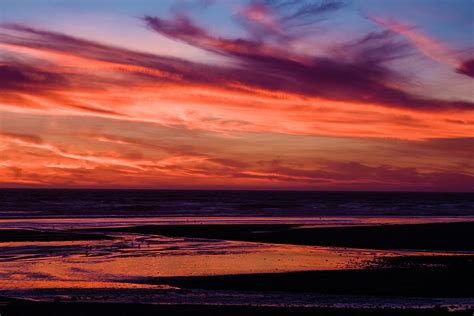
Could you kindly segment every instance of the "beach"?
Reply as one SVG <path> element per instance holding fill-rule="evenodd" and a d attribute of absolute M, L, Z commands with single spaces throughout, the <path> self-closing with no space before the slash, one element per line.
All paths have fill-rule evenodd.
<path fill-rule="evenodd" d="M 105 309 L 125 314 L 128 308 L 142 314 L 171 311 L 184 314 L 195 312 L 204 315 L 238 315 L 252 313 L 268 315 L 375 315 L 381 312 L 388 315 L 402 312 L 408 315 L 441 315 L 447 313 L 469 314 L 474 307 L 474 255 L 472 251 L 474 222 L 469 218 L 443 223 L 439 220 L 420 222 L 393 218 L 383 223 L 360 223 L 361 219 L 351 224 L 318 223 L 318 218 L 303 224 L 281 224 L 270 223 L 238 224 L 238 219 L 220 219 L 219 223 L 184 223 L 162 224 L 158 218 L 155 225 L 128 225 L 130 218 L 123 223 L 116 219 L 104 227 L 97 227 L 98 218 L 94 218 L 89 225 L 78 228 L 57 225 L 53 231 L 43 220 L 41 228 L 20 228 L 22 221 L 8 225 L 18 227 L 0 230 L 0 241 L 3 247 L 0 264 L 1 285 L 0 296 L 4 297 L 0 312 L 6 315 L 21 315 L 22 310 L 33 308 L 40 313 L 72 311 L 78 315 L 98 315 Z"/>

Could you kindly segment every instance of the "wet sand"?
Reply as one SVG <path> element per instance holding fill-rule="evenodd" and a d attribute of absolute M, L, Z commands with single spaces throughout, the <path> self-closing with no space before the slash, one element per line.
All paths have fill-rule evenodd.
<path fill-rule="evenodd" d="M 336 227 L 309 227 L 305 225 L 283 224 L 243 224 L 163 225 L 154 225 L 70 230 L 0 229 L 0 242 L 37 241 L 69 241 L 92 240 L 105 240 L 114 238 L 106 234 L 116 232 L 159 235 L 173 237 L 183 237 L 270 243 L 323 246 L 374 249 L 403 249 L 469 251 L 474 251 L 474 222 L 407 224 Z"/>
<path fill-rule="evenodd" d="M 386 308 L 379 309 L 369 308 L 327 308 L 293 307 L 249 306 L 236 306 L 228 305 L 224 306 L 206 305 L 192 305 L 184 304 L 180 305 L 168 304 L 161 305 L 147 304 L 135 304 L 85 303 L 69 302 L 65 303 L 55 302 L 36 302 L 17 300 L 4 300 L 3 305 L 0 297 L 0 313 L 11 316 L 29 315 L 34 310 L 34 315 L 65 315 L 76 316 L 113 315 L 117 316 L 126 315 L 189 315 L 216 316 L 221 315 L 230 316 L 253 315 L 292 315 L 311 316 L 326 315 L 330 316 L 337 315 L 365 315 L 369 316 L 382 315 L 412 315 L 427 316 L 450 315 L 472 315 L 472 311 L 465 310 L 461 311 L 448 312 L 447 308 L 436 307 L 434 308 L 414 309 L 406 308 L 402 309 Z"/>
<path fill-rule="evenodd" d="M 406 249 L 431 250 L 474 251 L 474 222 L 461 222 L 454 223 L 406 224 L 341 227 L 306 227 L 302 225 L 243 225 L 239 224 L 229 225 L 156 225 L 110 228 L 111 229 L 97 229 L 98 231 L 121 232 L 164 235 L 164 236 L 202 238 L 233 240 L 270 243 L 326 246 L 371 249 Z"/>
<path fill-rule="evenodd" d="M 214 316 L 223 315 L 230 316 L 253 315 L 293 315 L 310 316 L 326 315 L 330 316 L 337 315 L 365 315 L 369 316 L 382 315 L 416 315 L 423 316 L 452 315 L 472 315 L 472 311 L 466 311 L 448 312 L 448 308 L 440 308 L 410 309 L 411 308 L 399 309 L 385 308 L 381 309 L 365 308 L 352 309 L 342 308 L 316 308 L 292 307 L 248 306 L 235 306 L 229 305 L 225 306 L 205 305 L 180 305 L 168 304 L 164 305 L 142 304 L 121 304 L 99 303 L 76 303 L 72 302 L 62 303 L 57 302 L 53 303 L 47 302 L 32 302 L 17 300 L 5 301 L 3 306 L 0 298 L 0 313 L 11 316 L 30 315 L 34 310 L 34 315 L 42 316 L 43 315 L 65 315 L 76 316 L 113 315 L 117 316 L 126 315 L 187 315 Z"/>

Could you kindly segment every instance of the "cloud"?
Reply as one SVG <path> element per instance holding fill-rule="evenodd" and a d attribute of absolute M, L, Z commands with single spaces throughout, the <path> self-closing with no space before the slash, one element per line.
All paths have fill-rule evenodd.
<path fill-rule="evenodd" d="M 237 156 L 216 145 L 219 149 L 188 145 L 159 138 L 155 140 L 98 132 L 73 134 L 87 144 L 86 149 L 79 140 L 69 140 L 58 143 L 40 135 L 5 131 L 0 134 L 0 139 L 3 146 L 0 161 L 0 179 L 5 183 L 17 183 L 17 185 L 75 187 L 89 186 L 100 187 L 197 187 L 220 188 L 249 187 L 345 190 L 350 189 L 385 190 L 424 190 L 465 191 L 474 187 L 473 166 L 467 165 L 471 157 L 472 138 L 436 139 L 425 141 L 396 141 L 371 143 L 360 156 L 348 153 L 351 149 L 343 143 L 338 147 L 334 139 L 325 146 L 319 145 L 318 152 L 332 151 L 324 158 L 304 145 L 299 151 L 295 147 L 288 154 L 278 150 L 266 153 L 267 158 L 278 153 L 286 157 L 263 160 L 261 154 L 236 148 L 234 152 L 242 152 Z M 380 155 L 393 156 L 398 158 L 380 160 L 376 158 L 371 164 L 365 156 L 368 150 L 374 150 L 373 156 Z M 423 166 L 409 164 L 422 158 Z M 242 141 L 235 140 L 225 144 L 229 147 Z M 270 142 L 267 152 L 273 150 Z M 187 143 L 196 143 L 188 138 Z M 374 147 L 384 145 L 385 149 Z M 292 148 L 285 144 L 284 149 Z"/>
<path fill-rule="evenodd" d="M 474 59 L 464 60 L 458 67 L 457 70 L 458 72 L 470 77 L 473 77 L 474 79 Z"/>
<path fill-rule="evenodd" d="M 174 39 L 183 41 L 231 59 L 231 64 L 199 64 L 180 59 L 139 52 L 82 39 L 59 33 L 41 30 L 17 24 L 2 25 L 5 32 L 0 33 L 0 45 L 7 53 L 0 62 L 2 89 L 0 100 L 6 110 L 51 115 L 75 115 L 158 124 L 165 126 L 184 126 L 192 130 L 199 129 L 220 133 L 261 132 L 313 135 L 335 135 L 339 136 L 412 138 L 469 136 L 468 129 L 460 129 L 452 122 L 465 116 L 463 112 L 472 110 L 473 104 L 467 101 L 445 101 L 415 96 L 398 88 L 403 77 L 385 65 L 407 54 L 407 44 L 388 32 L 374 32 L 347 42 L 334 50 L 332 56 L 324 57 L 302 55 L 287 49 L 284 44 L 240 38 L 228 39 L 213 35 L 207 30 L 198 26 L 180 11 L 180 15 L 170 20 L 152 17 L 143 18 L 150 28 Z"/>
<path fill-rule="evenodd" d="M 3 183 L 14 183 L 21 185 L 63 187 L 125 187 L 158 188 L 171 187 L 200 188 L 224 188 L 247 187 L 321 189 L 343 190 L 347 189 L 388 190 L 423 190 L 460 191 L 472 189 L 474 182 L 473 175 L 460 172 L 432 171 L 420 171 L 416 168 L 381 165 L 370 165 L 348 161 L 334 161 L 323 163 L 318 163 L 314 166 L 295 166 L 282 160 L 276 161 L 243 162 L 232 159 L 203 156 L 172 156 L 154 161 L 138 156 L 127 156 L 102 152 L 76 153 L 51 149 L 53 156 L 40 157 L 30 156 L 27 161 L 18 160 L 14 163 L 8 159 L 8 153 L 0 162 L 0 177 Z M 29 147 L 25 142 L 21 145 Z M 57 148 L 50 143 L 51 148 Z"/>
<path fill-rule="evenodd" d="M 416 94 L 412 92 L 423 83 L 410 72 L 416 47 L 427 57 L 449 65 L 453 70 L 472 77 L 472 58 L 458 55 L 412 28 L 389 22 L 382 31 L 373 30 L 350 38 L 344 34 L 316 53 L 311 48 L 322 44 L 312 34 L 325 35 L 323 24 L 346 5 L 341 1 L 253 1 L 233 8 L 234 17 L 242 29 L 239 36 L 223 35 L 191 16 L 187 10 L 203 10 L 211 1 L 202 1 L 200 7 L 178 4 L 171 15 L 158 17 L 147 15 L 142 18 L 143 32 L 152 32 L 203 50 L 209 58 L 203 63 L 137 51 L 20 24 L 4 24 L 0 26 L 0 115 L 5 115 L 1 131 L 0 181 L 6 185 L 97 187 L 291 188 L 318 189 L 469 190 L 473 187 L 473 167 L 470 162 L 473 132 L 471 115 L 474 110 L 472 98 L 460 95 L 458 99 L 439 99 L 427 92 Z M 453 88 L 448 84 L 434 88 L 443 90 Z"/>
<path fill-rule="evenodd" d="M 462 60 L 461 53 L 451 49 L 445 44 L 420 32 L 416 28 L 392 19 L 390 20 L 386 20 L 376 16 L 372 16 L 371 19 L 375 22 L 393 32 L 400 34 L 410 40 L 411 43 L 425 56 L 437 62 L 450 66 L 459 73 L 463 74 L 470 77 L 474 77 L 474 64 L 473 59 Z"/>
<path fill-rule="evenodd" d="M 372 188 L 397 190 L 401 189 L 408 190 L 424 190 L 459 191 L 474 187 L 474 178 L 472 175 L 453 172 L 421 172 L 414 168 L 402 168 L 384 165 L 372 166 L 365 165 L 357 162 L 339 162 L 333 161 L 325 164 L 322 168 L 316 169 L 289 168 L 280 163 L 275 165 L 273 162 L 268 166 L 257 172 L 244 172 L 243 176 L 266 178 L 271 180 L 310 183 L 314 185 L 323 185 L 327 187 L 340 188 L 356 187 L 365 189 Z"/>
<path fill-rule="evenodd" d="M 446 101 L 419 97 L 394 87 L 391 80 L 398 76 L 383 63 L 392 59 L 401 54 L 406 46 L 392 39 L 389 33 L 370 34 L 353 44 L 344 45 L 341 50 L 345 49 L 349 56 L 349 60 L 341 60 L 325 57 L 303 56 L 287 51 L 282 47 L 268 45 L 262 41 L 242 38 L 228 39 L 213 35 L 208 31 L 198 26 L 187 17 L 180 15 L 168 20 L 156 17 L 146 16 L 144 20 L 150 28 L 163 35 L 218 54 L 232 58 L 241 66 L 236 69 L 227 69 L 225 78 L 242 85 L 272 91 L 286 92 L 309 97 L 319 97 L 332 100 L 352 102 L 356 105 L 361 103 L 376 104 L 382 106 L 419 111 L 433 111 L 474 110 L 474 104 L 466 101 Z"/>
<path fill-rule="evenodd" d="M 36 135 L 23 134 L 15 133 L 1 132 L 0 135 L 0 139 L 7 141 L 15 141 L 21 143 L 36 145 L 42 145 L 43 141 L 41 137 Z"/>
<path fill-rule="evenodd" d="M 294 40 L 305 36 L 302 28 L 314 25 L 324 20 L 328 14 L 337 11 L 345 6 L 344 1 L 322 1 L 318 2 L 296 1 L 286 1 L 272 0 L 268 1 L 256 0 L 252 0 L 248 4 L 240 6 L 236 12 L 237 19 L 252 37 L 259 40 L 270 39 L 278 41 L 285 41 Z"/>

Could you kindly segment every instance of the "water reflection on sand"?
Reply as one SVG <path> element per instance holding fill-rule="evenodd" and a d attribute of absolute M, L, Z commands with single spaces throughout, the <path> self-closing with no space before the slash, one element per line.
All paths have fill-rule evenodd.
<path fill-rule="evenodd" d="M 2 250 L 0 265 L 0 285 L 1 289 L 18 288 L 47 287 L 49 281 L 51 287 L 91 287 L 110 286 L 106 282 L 114 281 L 117 286 L 125 286 L 119 281 L 139 277 L 155 277 L 233 274 L 355 268 L 374 257 L 374 252 L 309 246 L 283 245 L 217 240 L 211 240 L 154 236 L 147 236 L 136 234 L 111 234 L 116 240 L 86 241 L 20 242 L 2 243 Z"/>
<path fill-rule="evenodd" d="M 85 241 L 22 242 L 3 243 L 0 264 L 0 289 L 23 289 L 55 287 L 66 288 L 137 287 L 123 280 L 145 277 L 160 277 L 260 273 L 318 270 L 353 269 L 363 267 L 377 256 L 389 256 L 405 254 L 418 254 L 413 251 L 385 251 L 359 250 L 343 248 L 271 244 L 248 242 L 150 236 L 135 234 L 110 234 L 115 240 Z M 427 256 L 432 253 L 422 253 Z"/>

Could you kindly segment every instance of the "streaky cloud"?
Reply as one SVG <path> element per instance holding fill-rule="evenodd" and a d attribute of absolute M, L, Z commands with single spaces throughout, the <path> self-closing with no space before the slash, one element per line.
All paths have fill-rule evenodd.
<path fill-rule="evenodd" d="M 228 69 L 225 76 L 245 86 L 252 86 L 262 89 L 288 92 L 310 97 L 319 97 L 357 103 L 368 103 L 395 108 L 408 109 L 415 111 L 437 111 L 474 110 L 474 103 L 466 101 L 448 101 L 419 97 L 394 87 L 392 80 L 397 75 L 383 63 L 402 55 L 406 45 L 394 40 L 390 33 L 370 34 L 357 42 L 343 46 L 347 53 L 354 55 L 348 60 L 340 60 L 327 57 L 303 56 L 288 51 L 283 47 L 267 44 L 263 41 L 241 38 L 228 39 L 217 36 L 198 26 L 189 18 L 181 14 L 169 20 L 145 15 L 143 19 L 150 28 L 163 35 L 218 54 L 233 58 L 240 65 L 240 69 Z"/>

